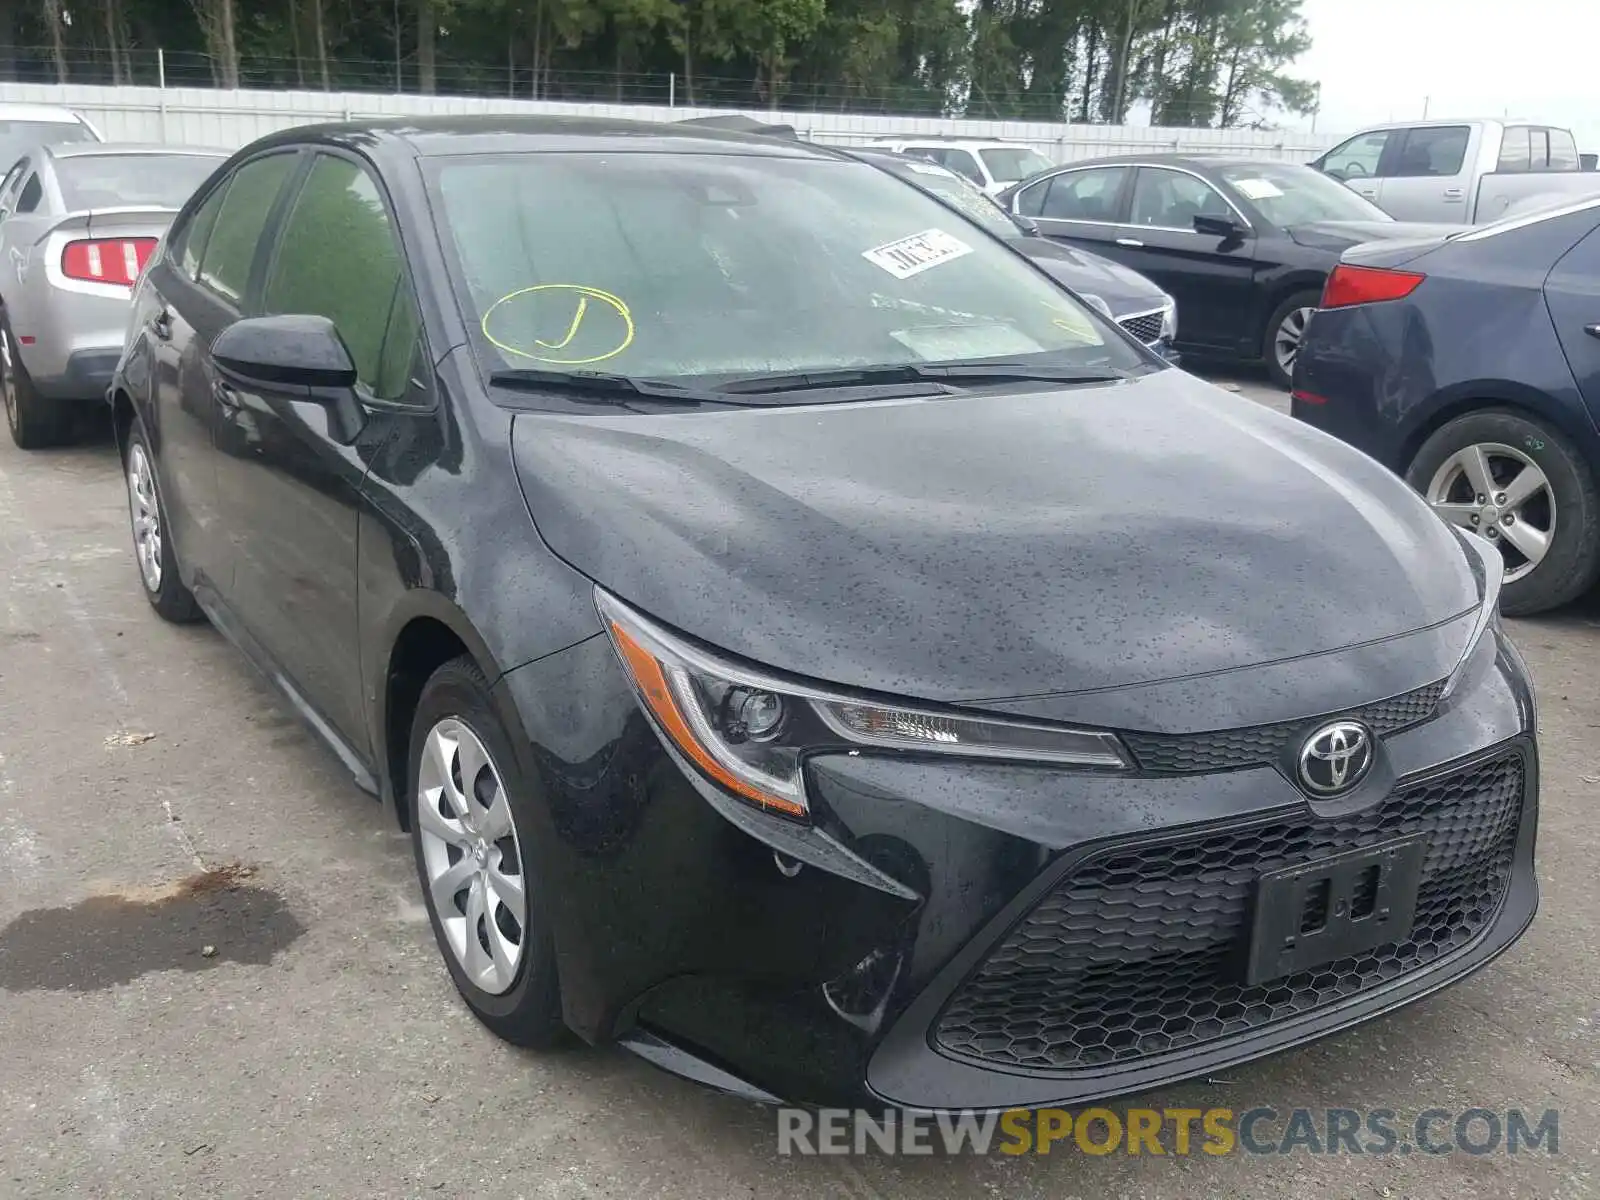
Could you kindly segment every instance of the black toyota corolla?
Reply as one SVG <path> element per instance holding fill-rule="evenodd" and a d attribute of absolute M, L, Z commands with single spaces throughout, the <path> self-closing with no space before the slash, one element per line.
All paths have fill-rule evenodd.
<path fill-rule="evenodd" d="M 1003 245 L 919 190 L 828 149 L 684 127 L 498 118 L 291 129 L 242 149 L 185 205 L 142 280 L 111 398 L 126 470 L 139 579 L 161 617 L 210 619 L 267 674 L 348 766 L 407 825 L 439 948 L 461 996 L 492 1031 L 519 1044 L 615 1040 L 672 1069 L 743 1095 L 937 1109 L 1070 1103 L 1184 1077 L 1305 1041 L 1424 996 L 1503 952 L 1533 918 L 1537 760 L 1529 680 L 1495 615 L 1501 570 L 1490 545 L 1456 533 L 1384 467 L 1333 438 L 1173 370 Z"/>

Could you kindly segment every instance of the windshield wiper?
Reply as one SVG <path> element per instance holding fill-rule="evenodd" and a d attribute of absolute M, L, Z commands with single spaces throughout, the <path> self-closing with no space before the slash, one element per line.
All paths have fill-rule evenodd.
<path fill-rule="evenodd" d="M 985 382 L 1034 381 L 1074 384 L 1113 382 L 1129 378 L 1129 372 L 1109 366 L 1064 367 L 1007 362 L 970 361 L 950 363 L 921 363 L 797 373 L 778 373 L 737 378 L 716 386 L 715 391 L 735 395 L 928 382 L 976 383 Z"/>
<path fill-rule="evenodd" d="M 639 398 L 686 405 L 711 404 L 727 405 L 735 402 L 710 392 L 693 390 L 668 382 L 600 372 L 580 371 L 569 372 L 528 368 L 500 369 L 490 374 L 490 383 L 496 386 L 521 391 L 563 393 L 580 402 L 602 403 Z"/>

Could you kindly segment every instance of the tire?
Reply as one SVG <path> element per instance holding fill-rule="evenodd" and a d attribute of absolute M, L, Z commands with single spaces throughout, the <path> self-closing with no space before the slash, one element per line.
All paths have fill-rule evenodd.
<path fill-rule="evenodd" d="M 1407 470 L 1406 479 L 1448 521 L 1481 534 L 1492 524 L 1501 536 L 1491 537 L 1503 550 L 1507 567 L 1500 611 L 1511 616 L 1531 615 L 1565 605 L 1589 589 L 1600 574 L 1600 499 L 1590 469 L 1566 436 L 1542 421 L 1510 410 L 1487 409 L 1458 417 L 1437 430 L 1421 447 Z M 1481 493 L 1471 479 L 1474 448 L 1481 450 L 1493 489 Z M 1523 553 L 1519 545 L 1537 545 L 1541 533 L 1546 547 L 1536 560 Z M 1495 503 L 1502 495 L 1509 503 Z"/>
<path fill-rule="evenodd" d="M 7 423 L 13 441 L 20 449 L 33 450 L 56 445 L 66 440 L 71 428 L 70 414 L 63 406 L 53 403 L 38 393 L 17 351 L 17 345 L 7 317 L 0 315 L 0 384 Z"/>
<path fill-rule="evenodd" d="M 1262 345 L 1262 354 L 1272 381 L 1284 390 L 1290 390 L 1294 357 L 1297 353 L 1305 322 L 1320 303 L 1320 291 L 1307 290 L 1291 295 L 1276 307 L 1266 324 Z M 1285 356 L 1279 340 L 1291 334 L 1293 338 L 1293 351 L 1284 362 Z"/>
<path fill-rule="evenodd" d="M 124 469 L 136 565 L 145 596 L 158 615 L 171 623 L 186 624 L 202 620 L 203 614 L 189 589 L 182 582 L 152 451 L 142 421 L 136 417 L 130 427 Z"/>
<path fill-rule="evenodd" d="M 542 905 L 528 873 L 531 789 L 511 749 L 511 739 L 493 708 L 488 682 L 470 658 L 463 656 L 440 666 L 424 685 L 412 723 L 408 775 L 408 799 L 414 860 L 436 941 L 456 988 L 478 1019 L 500 1038 L 518 1045 L 541 1048 L 558 1044 L 565 1035 L 553 943 Z M 522 883 L 521 911 L 505 897 L 514 882 Z M 460 779 L 463 762 L 475 773 L 470 791 Z M 465 803 L 469 819 L 457 816 Z M 514 966 L 506 967 L 504 958 L 514 956 Z"/>

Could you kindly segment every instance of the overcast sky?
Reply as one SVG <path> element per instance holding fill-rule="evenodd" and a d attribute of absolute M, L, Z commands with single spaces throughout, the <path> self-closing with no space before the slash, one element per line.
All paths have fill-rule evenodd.
<path fill-rule="evenodd" d="M 1426 99 L 1429 117 L 1494 117 L 1509 112 L 1573 128 L 1584 151 L 1600 150 L 1600 0 L 1332 0 L 1303 0 L 1303 10 L 1314 48 L 1292 67 L 1293 74 L 1322 84 L 1321 110 L 1316 123 L 1317 132 L 1352 131 L 1362 125 L 1421 117 Z"/>

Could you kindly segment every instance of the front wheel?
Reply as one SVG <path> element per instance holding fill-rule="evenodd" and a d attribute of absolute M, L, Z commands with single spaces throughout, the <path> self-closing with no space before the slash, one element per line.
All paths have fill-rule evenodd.
<path fill-rule="evenodd" d="M 1305 291 L 1290 296 L 1275 309 L 1267 323 L 1263 353 L 1272 381 L 1285 390 L 1290 388 L 1293 371 L 1308 324 L 1320 301 L 1320 292 Z"/>
<path fill-rule="evenodd" d="M 414 857 L 435 937 L 457 990 L 480 1021 L 501 1038 L 519 1045 L 542 1047 L 558 1041 L 563 1033 L 553 942 L 529 869 L 529 782 L 521 775 L 508 734 L 493 707 L 488 682 L 470 659 L 463 656 L 441 666 L 425 684 L 412 725 L 409 782 Z"/>
<path fill-rule="evenodd" d="M 1528 615 L 1559 607 L 1584 593 L 1600 574 L 1600 500 L 1589 468 L 1565 436 L 1539 420 L 1508 410 L 1485 410 L 1458 417 L 1437 430 L 1420 448 L 1405 476 L 1442 518 L 1499 546 L 1505 565 L 1501 610 L 1508 615 Z"/>

